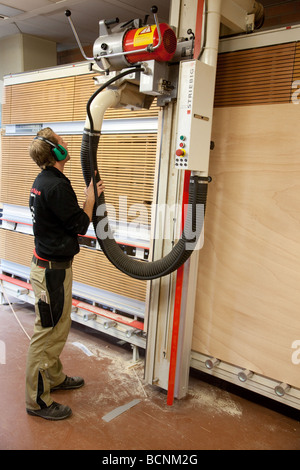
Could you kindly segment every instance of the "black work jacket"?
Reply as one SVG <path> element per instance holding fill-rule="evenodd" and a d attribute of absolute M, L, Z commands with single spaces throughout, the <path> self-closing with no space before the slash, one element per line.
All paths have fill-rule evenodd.
<path fill-rule="evenodd" d="M 72 259 L 79 251 L 78 234 L 84 235 L 88 229 L 90 221 L 88 216 L 78 204 L 77 198 L 69 180 L 64 174 L 54 167 L 48 167 L 40 172 L 33 184 L 30 195 L 29 204 L 32 213 L 33 225 L 33 231 L 35 238 L 35 251 L 38 256 L 47 260 L 54 261 L 67 261 Z"/>

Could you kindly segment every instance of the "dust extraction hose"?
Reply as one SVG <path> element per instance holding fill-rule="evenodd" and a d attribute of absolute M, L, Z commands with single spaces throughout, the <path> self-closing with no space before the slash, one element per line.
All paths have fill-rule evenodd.
<path fill-rule="evenodd" d="M 92 114 L 91 107 L 97 95 L 114 81 L 130 73 L 134 70 L 142 70 L 138 67 L 133 69 L 130 69 L 109 80 L 96 91 L 89 100 L 87 104 L 87 117 L 81 147 L 81 164 L 84 179 L 87 187 L 93 177 L 96 199 L 93 218 L 93 224 L 96 236 L 101 248 L 106 256 L 113 265 L 121 271 L 131 277 L 142 280 L 149 280 L 161 277 L 167 275 L 176 270 L 190 257 L 196 245 L 203 226 L 207 192 L 207 182 L 203 182 L 198 176 L 192 176 L 190 180 L 188 208 L 184 228 L 181 237 L 170 252 L 165 256 L 159 260 L 148 262 L 131 258 L 125 253 L 115 240 L 109 225 L 108 215 L 106 209 L 104 193 L 98 197 L 96 189 L 96 182 L 101 179 L 99 173 L 97 165 L 97 152 L 100 136 L 101 125 L 98 131 L 94 129 L 94 120 Z M 106 103 L 101 111 L 103 117 L 105 110 Z"/>

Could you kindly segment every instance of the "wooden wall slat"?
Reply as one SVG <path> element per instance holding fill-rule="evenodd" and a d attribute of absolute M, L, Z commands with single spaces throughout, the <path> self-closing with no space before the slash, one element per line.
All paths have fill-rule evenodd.
<path fill-rule="evenodd" d="M 144 302 L 146 295 L 146 285 L 147 281 L 140 281 L 132 278 L 124 274 L 112 265 L 103 253 L 101 252 L 82 247 L 79 254 L 75 257 L 73 265 L 74 273 L 74 280 L 82 283 L 91 286 L 111 292 L 127 297 L 139 300 Z"/>
<path fill-rule="evenodd" d="M 10 124 L 11 120 L 11 103 L 12 87 L 10 86 L 7 86 L 3 87 L 3 94 L 2 115 L 2 124 Z"/>
<path fill-rule="evenodd" d="M 117 135 L 101 136 L 101 144 L 99 148 L 99 167 L 106 186 L 106 197 L 108 204 L 113 204 L 118 218 L 124 220 L 123 214 L 119 210 L 119 196 L 128 196 L 127 203 L 129 209 L 132 204 L 144 204 L 144 202 L 152 201 L 153 193 L 155 157 L 156 153 L 156 134 L 146 135 Z M 30 158 L 28 152 L 28 147 L 33 137 L 29 136 L 3 136 L 1 186 L 1 199 L 3 203 L 27 206 L 31 186 L 36 176 L 40 170 Z M 98 251 L 82 248 L 80 253 L 74 261 L 74 279 L 82 283 L 140 300 L 145 301 L 146 282 L 136 281 L 121 273 Z M 1 234 L 2 246 L 1 257 L 10 261 L 26 265 L 30 262 L 33 245 L 33 237 L 2 230 Z M 85 199 L 84 190 L 85 185 L 82 174 L 80 159 L 81 136 L 76 135 L 67 137 L 71 159 L 66 165 L 65 174 L 71 181 L 78 198 L 81 205 Z M 127 215 L 128 223 L 137 218 L 142 223 L 150 223 L 151 212 L 148 205 L 145 205 L 145 213 Z"/>
<path fill-rule="evenodd" d="M 286 103 L 290 102 L 295 62 L 297 56 L 296 51 L 296 43 L 278 45 L 220 54 L 218 60 L 215 99 L 215 107 L 232 106 L 282 103 Z"/>
<path fill-rule="evenodd" d="M 293 81 L 300 80 L 300 42 L 298 42 L 296 46 L 295 61 L 294 66 L 294 70 Z"/>
<path fill-rule="evenodd" d="M 74 100 L 74 113 L 73 120 L 75 121 L 86 120 L 86 106 L 87 102 L 92 95 L 97 89 L 98 85 L 95 85 L 93 78 L 98 75 L 94 74 L 92 75 L 83 75 L 75 77 Z M 141 117 L 153 117 L 157 116 L 159 109 L 156 104 L 156 100 L 155 99 L 149 110 L 145 109 L 134 111 L 128 109 L 122 108 L 111 108 L 106 111 L 105 115 L 105 119 L 121 119 Z"/>
<path fill-rule="evenodd" d="M 74 77 L 67 77 L 69 78 L 56 79 L 30 83 L 19 84 L 11 86 L 11 113 L 10 122 L 5 122 L 5 124 L 26 123 L 37 123 L 61 121 L 72 121 L 73 115 Z"/>
<path fill-rule="evenodd" d="M 28 147 L 32 139 L 32 137 L 25 136 L 11 137 L 2 136 L 2 160 L 1 179 L 2 183 L 1 188 L 1 202 L 3 203 L 28 206 L 29 197 L 31 186 L 35 178 L 39 171 L 39 169 L 29 156 Z"/>
<path fill-rule="evenodd" d="M 89 74 L 70 77 L 6 86 L 6 103 L 3 107 L 3 124 L 17 124 L 68 121 L 84 121 L 86 118 L 86 105 L 88 100 L 97 89 L 93 78 L 97 74 Z M 126 119 L 142 117 L 154 117 L 158 115 L 159 110 L 155 99 L 149 110 L 145 109 L 132 111 L 124 108 L 108 109 L 105 115 L 105 119 Z"/>
<path fill-rule="evenodd" d="M 299 75 L 300 59 L 299 44 L 295 43 L 278 45 L 220 54 L 218 62 L 215 101 L 215 107 L 234 105 L 240 105 L 244 99 L 244 104 L 255 104 L 289 102 L 291 94 L 291 84 Z M 86 103 L 96 88 L 93 78 L 97 74 L 80 75 L 80 76 L 49 80 L 5 87 L 7 96 L 7 104 L 3 106 L 3 124 L 61 121 L 86 120 Z M 115 119 L 157 116 L 158 108 L 155 101 L 149 110 L 132 111 L 124 109 L 108 109 L 105 115 L 105 119 Z"/>
<path fill-rule="evenodd" d="M 150 204 L 153 198 L 154 172 L 156 153 L 156 134 L 129 135 L 101 136 L 98 155 L 98 165 L 106 188 L 105 193 L 107 202 L 114 205 L 119 217 L 119 196 L 126 196 L 128 200 L 128 208 L 133 204 Z M 40 170 L 28 155 L 28 147 L 33 137 L 25 136 L 3 136 L 2 140 L 1 201 L 3 203 L 27 206 L 32 183 Z M 66 136 L 68 143 L 71 160 L 66 164 L 65 173 L 70 180 L 78 198 L 79 203 L 82 204 L 85 198 L 84 192 L 85 184 L 82 174 L 80 158 L 81 136 Z M 150 209 L 145 216 L 140 218 L 141 223 L 150 223 Z M 133 215 L 128 217 L 129 222 L 134 219 Z M 150 206 L 145 206 L 146 211 Z"/>
<path fill-rule="evenodd" d="M 0 258 L 8 261 L 13 262 L 29 267 L 31 263 L 34 245 L 34 240 L 33 236 L 7 230 L 1 229 L 0 246 Z"/>
<path fill-rule="evenodd" d="M 139 281 L 131 278 L 122 273 L 118 270 L 110 263 L 102 252 L 82 247 L 80 253 L 74 258 L 73 269 L 73 277 L 75 281 L 110 292 L 145 302 L 146 290 L 146 281 Z M 33 252 L 34 242 L 33 236 L 17 232 L 2 229 L 0 240 L 0 258 L 12 262 L 20 264 L 24 266 L 30 266 Z"/>
<path fill-rule="evenodd" d="M 134 214 L 125 218 L 129 222 L 138 217 L 141 223 L 149 224 L 151 213 L 149 209 L 153 196 L 153 192 L 156 152 L 156 134 L 102 135 L 98 151 L 98 163 L 106 188 L 106 202 L 115 206 L 117 218 L 125 220 L 119 209 L 119 197 L 127 196 L 128 210 L 132 204 L 140 204 L 146 209 L 143 217 Z M 3 124 L 19 124 L 86 120 L 86 102 L 96 89 L 93 79 L 93 74 L 6 86 L 6 102 L 3 108 Z M 28 149 L 32 136 L 2 136 L 1 202 L 14 205 L 28 206 L 28 202 L 31 185 L 40 170 L 29 156 Z M 82 247 L 74 262 L 74 280 L 110 292 L 145 302 L 146 290 L 146 281 L 135 280 L 120 272 L 110 263 L 102 252 Z M 1 229 L 0 257 L 6 260 L 29 266 L 33 248 L 33 236 Z M 81 206 L 85 198 L 84 191 L 85 184 L 82 174 L 80 158 L 80 152 L 82 136 L 72 135 L 65 137 L 68 143 L 71 159 L 65 168 L 65 174 L 70 179 Z M 131 111 L 126 109 L 108 109 L 104 119 L 125 119 L 157 116 L 159 109 L 154 101 L 150 110 Z"/>

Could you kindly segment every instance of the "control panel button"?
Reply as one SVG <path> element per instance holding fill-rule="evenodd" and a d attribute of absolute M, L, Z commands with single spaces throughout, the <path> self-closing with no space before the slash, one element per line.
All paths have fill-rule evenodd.
<path fill-rule="evenodd" d="M 181 157 L 183 157 L 186 153 L 186 151 L 184 149 L 180 148 L 181 149 L 177 149 L 176 152 L 176 156 Z"/>

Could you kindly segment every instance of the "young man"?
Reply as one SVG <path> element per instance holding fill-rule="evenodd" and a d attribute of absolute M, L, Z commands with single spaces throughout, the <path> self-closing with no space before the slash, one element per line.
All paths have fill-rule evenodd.
<path fill-rule="evenodd" d="M 79 251 L 78 234 L 85 235 L 92 219 L 95 196 L 92 182 L 85 190 L 86 198 L 83 208 L 79 207 L 76 196 L 69 180 L 64 174 L 64 166 L 70 159 L 67 143 L 49 128 L 43 128 L 37 135 L 29 147 L 30 156 L 42 170 L 34 181 L 31 191 L 29 203 L 32 214 L 35 248 L 32 261 L 30 279 L 35 295 L 36 322 L 28 353 L 26 372 L 26 413 L 55 421 L 66 418 L 72 414 L 70 407 L 54 402 L 50 395 L 51 390 L 66 390 L 78 388 L 85 384 L 81 377 L 69 377 L 65 374 L 59 357 L 67 339 L 71 323 L 72 291 L 72 259 Z M 97 184 L 98 196 L 105 188 L 100 180 Z"/>

